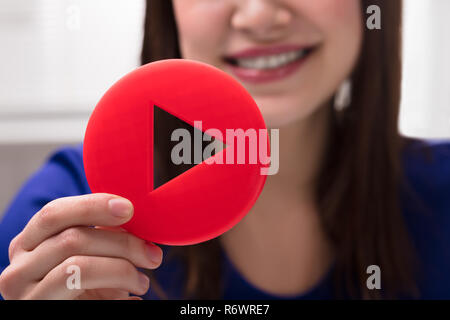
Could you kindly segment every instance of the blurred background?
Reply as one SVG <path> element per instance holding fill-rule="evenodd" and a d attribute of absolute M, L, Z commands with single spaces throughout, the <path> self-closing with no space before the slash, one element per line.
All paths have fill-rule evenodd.
<path fill-rule="evenodd" d="M 0 215 L 23 182 L 43 163 L 51 151 L 60 145 L 81 143 L 88 118 L 96 103 L 107 89 L 119 78 L 139 65 L 144 7 L 144 0 L 0 0 Z M 399 129 L 404 135 L 427 138 L 450 138 L 450 52 L 450 27 L 447 21 L 450 10 L 450 0 L 405 0 L 404 18 L 404 70 L 403 93 Z"/>

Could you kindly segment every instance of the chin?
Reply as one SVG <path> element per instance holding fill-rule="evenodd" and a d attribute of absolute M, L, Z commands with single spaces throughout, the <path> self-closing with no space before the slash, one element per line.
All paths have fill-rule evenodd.
<path fill-rule="evenodd" d="M 286 127 L 304 120 L 308 118 L 312 114 L 316 108 L 298 103 L 288 103 L 281 101 L 274 101 L 269 104 L 256 101 L 257 105 L 258 105 L 268 128 L 279 129 Z"/>
<path fill-rule="evenodd" d="M 263 115 L 267 127 L 271 129 L 280 129 L 284 127 L 286 127 L 296 122 L 301 119 L 294 119 L 290 117 L 286 117 L 285 115 Z"/>

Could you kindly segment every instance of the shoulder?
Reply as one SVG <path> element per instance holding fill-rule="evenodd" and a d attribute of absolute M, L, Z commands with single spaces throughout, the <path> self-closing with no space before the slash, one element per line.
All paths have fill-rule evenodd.
<path fill-rule="evenodd" d="M 18 223 L 22 224 L 27 222 L 35 212 L 48 202 L 61 197 L 91 193 L 84 173 L 82 157 L 82 145 L 70 146 L 60 148 L 51 153 L 37 171 L 34 172 L 25 182 L 12 200 L 3 216 L 0 226 L 3 227 L 8 223 L 13 224 Z"/>
<path fill-rule="evenodd" d="M 48 196 L 52 198 L 90 193 L 90 189 L 88 185 L 84 170 L 82 150 L 82 144 L 72 146 L 65 146 L 58 149 L 51 153 L 45 162 L 27 182 L 24 188 L 32 189 L 37 188 L 49 193 Z"/>
<path fill-rule="evenodd" d="M 49 159 L 52 160 L 64 159 L 78 166 L 78 165 L 82 165 L 83 153 L 83 147 L 82 143 L 77 145 L 67 146 L 60 147 L 60 148 L 56 150 L 51 154 Z"/>
<path fill-rule="evenodd" d="M 419 287 L 423 298 L 450 298 L 450 251 L 448 245 L 450 241 L 450 141 L 426 141 L 410 140 L 405 148 L 403 155 L 405 182 L 402 187 L 402 205 L 405 219 L 411 238 L 418 262 L 418 277 Z"/>
<path fill-rule="evenodd" d="M 37 209 L 44 205 L 48 202 L 57 198 L 90 193 L 90 190 L 84 172 L 82 157 L 82 145 L 68 146 L 60 148 L 51 153 L 37 171 L 34 172 L 25 182 L 17 193 L 6 211 L 3 222 L 12 216 L 19 219 L 19 215 L 26 219 L 31 217 L 29 215 L 34 214 L 33 210 Z"/>
<path fill-rule="evenodd" d="M 84 172 L 82 157 L 82 146 L 78 145 L 59 148 L 52 153 L 41 166 L 22 186 L 1 217 L 0 226 L 0 272 L 8 263 L 8 246 L 13 237 L 23 230 L 25 226 L 34 214 L 38 211 L 47 203 L 55 199 L 68 196 L 72 196 L 90 193 L 89 187 Z"/>
<path fill-rule="evenodd" d="M 426 202 L 435 209 L 440 208 L 446 208 L 450 209 L 450 200 L 449 196 L 450 186 L 450 141 L 433 141 L 409 140 L 403 152 L 403 160 L 405 179 L 405 186 L 422 199 L 421 201 Z"/>
<path fill-rule="evenodd" d="M 72 146 L 67 146 L 61 147 L 53 152 L 48 158 L 46 165 L 58 165 L 65 168 L 79 172 L 84 172 L 83 159 L 83 149 L 82 144 Z"/>
<path fill-rule="evenodd" d="M 436 178 L 436 182 L 446 182 L 450 176 L 450 140 L 408 140 L 404 148 L 403 156 L 406 173 L 413 174 L 418 174 L 423 177 L 424 175 L 431 174 Z M 439 175 L 435 176 L 436 173 L 442 173 Z"/>

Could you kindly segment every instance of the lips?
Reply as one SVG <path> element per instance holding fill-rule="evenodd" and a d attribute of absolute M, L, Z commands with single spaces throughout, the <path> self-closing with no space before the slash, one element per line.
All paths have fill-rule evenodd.
<path fill-rule="evenodd" d="M 277 46 L 261 48 L 251 48 L 231 55 L 224 58 L 224 60 L 230 68 L 233 74 L 245 82 L 249 82 L 258 83 L 279 80 L 284 78 L 295 72 L 303 63 L 315 48 L 312 46 L 299 46 L 285 45 L 283 46 Z"/>

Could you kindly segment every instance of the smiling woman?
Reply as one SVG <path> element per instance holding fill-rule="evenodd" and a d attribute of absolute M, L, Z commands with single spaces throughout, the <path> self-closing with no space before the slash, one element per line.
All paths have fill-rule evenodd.
<path fill-rule="evenodd" d="M 200 60 L 214 65 L 237 77 L 251 93 L 261 110 L 268 126 L 281 128 L 280 137 L 286 137 L 295 131 L 295 137 L 280 143 L 287 145 L 285 152 L 305 163 L 312 162 L 322 164 L 309 168 L 316 173 L 311 186 L 317 200 L 319 222 L 332 251 L 338 291 L 352 296 L 375 297 L 382 293 L 365 288 L 366 268 L 375 263 L 383 270 L 383 287 L 385 296 L 394 296 L 400 292 L 412 294 L 415 288 L 410 261 L 412 252 L 396 194 L 401 178 L 400 154 L 406 143 L 398 134 L 397 123 L 400 89 L 400 48 L 401 2 L 397 1 L 299 1 L 230 1 L 174 0 L 173 4 L 167 1 L 149 0 L 147 6 L 146 30 L 141 62 L 146 63 L 160 59 L 181 57 Z M 220 265 L 215 263 L 220 241 L 216 239 L 207 244 L 177 249 L 187 265 L 187 293 L 195 296 L 210 297 L 212 293 L 219 294 L 219 274 Z M 349 76 L 353 83 L 352 105 L 338 115 L 332 111 L 331 101 L 339 85 Z M 367 6 L 377 4 L 383 13 L 383 29 L 375 32 L 365 29 L 364 17 Z M 256 283 L 255 270 L 246 272 L 245 260 L 239 252 L 229 248 L 228 253 L 251 282 Z M 283 174 L 283 166 L 295 165 L 295 159 L 290 162 L 281 150 L 279 174 Z M 294 242 L 300 238 L 293 236 L 290 241 L 291 250 L 300 250 Z M 266 270 L 265 276 L 277 277 L 279 270 Z M 304 153 L 314 153 L 319 155 L 312 160 Z M 226 249 L 233 246 L 222 240 Z M 242 235 L 241 240 L 253 241 Z M 298 61 L 288 61 L 298 56 Z M 289 129 L 294 125 L 301 129 Z M 234 237 L 239 238 L 237 230 Z M 297 162 L 298 167 L 305 166 Z"/>
<path fill-rule="evenodd" d="M 174 13 L 178 32 L 181 57 L 207 62 L 237 77 L 252 95 L 259 106 L 269 127 L 279 127 L 293 122 L 314 112 L 318 106 L 326 102 L 348 75 L 355 64 L 361 42 L 363 25 L 359 1 L 323 1 L 313 4 L 302 1 L 243 1 L 202 1 L 196 0 L 180 1 L 174 0 Z"/>
<path fill-rule="evenodd" d="M 142 57 L 143 64 L 162 59 L 181 58 L 196 60 L 215 66 L 238 80 L 253 97 L 268 127 L 279 131 L 279 171 L 269 176 L 259 198 L 246 216 L 230 230 L 211 240 L 197 245 L 160 247 L 117 228 L 132 219 L 134 207 L 129 200 L 113 195 L 91 192 L 87 183 L 82 158 L 82 146 L 61 149 L 25 184 L 8 209 L 0 226 L 0 293 L 6 299 L 136 299 L 130 293 L 147 298 L 306 299 L 361 298 L 450 298 L 450 256 L 448 248 L 450 241 L 450 199 L 450 144 L 406 139 L 399 134 L 397 124 L 400 103 L 402 2 L 389 0 L 147 0 Z M 153 144 L 159 157 L 155 175 L 166 181 L 186 169 L 172 163 L 166 142 Z M 81 271 L 81 291 L 66 289 L 67 266 L 78 265 Z M 377 5 L 382 15 L 381 29 L 366 28 L 367 7 Z M 174 116 L 157 122 L 166 133 L 181 128 Z M 201 185 L 194 182 L 177 196 L 181 197 Z M 334 103 L 336 96 L 347 102 L 344 108 Z M 239 104 L 229 117 L 240 117 Z M 227 205 L 233 205 L 234 198 L 226 197 Z M 143 272 L 152 278 L 150 292 L 148 279 Z M 130 150 L 115 150 L 119 154 Z M 185 211 L 197 209 L 197 204 Z M 169 204 L 178 203 L 176 197 Z"/>

